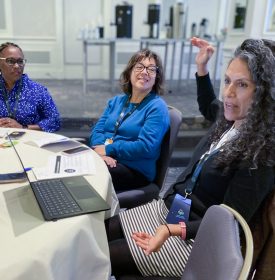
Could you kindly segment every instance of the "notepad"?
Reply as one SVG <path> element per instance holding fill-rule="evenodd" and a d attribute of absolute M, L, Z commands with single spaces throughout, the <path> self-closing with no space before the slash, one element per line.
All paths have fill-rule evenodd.
<path fill-rule="evenodd" d="M 48 137 L 45 137 L 33 140 L 28 142 L 29 143 L 35 144 L 37 146 L 41 148 L 42 147 L 52 144 L 58 143 L 62 143 L 68 141 L 73 141 L 69 138 L 61 135 L 54 134 Z"/>

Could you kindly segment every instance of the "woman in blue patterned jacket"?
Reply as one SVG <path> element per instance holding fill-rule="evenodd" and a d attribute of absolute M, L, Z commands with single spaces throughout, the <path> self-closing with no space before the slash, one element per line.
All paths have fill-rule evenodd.
<path fill-rule="evenodd" d="M 0 127 L 13 128 L 22 128 L 36 130 L 41 130 L 49 132 L 53 132 L 59 130 L 60 126 L 60 122 L 59 113 L 55 104 L 47 89 L 43 86 L 33 81 L 25 74 L 23 74 L 24 68 L 26 61 L 22 50 L 18 45 L 8 42 L 0 45 Z"/>

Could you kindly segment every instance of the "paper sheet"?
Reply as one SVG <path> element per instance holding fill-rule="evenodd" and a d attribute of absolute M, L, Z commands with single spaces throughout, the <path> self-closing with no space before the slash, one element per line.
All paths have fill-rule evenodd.
<path fill-rule="evenodd" d="M 40 168 L 33 168 L 33 171 L 37 180 L 40 180 L 52 178 L 57 178 L 73 176 L 86 175 L 92 175 L 96 174 L 95 162 L 92 153 L 82 153 L 80 154 L 72 155 L 68 156 L 60 155 L 54 155 L 49 157 L 47 166 Z"/>

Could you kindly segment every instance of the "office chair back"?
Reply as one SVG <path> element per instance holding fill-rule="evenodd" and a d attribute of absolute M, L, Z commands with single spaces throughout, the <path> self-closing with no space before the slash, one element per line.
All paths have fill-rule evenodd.
<path fill-rule="evenodd" d="M 167 172 L 171 159 L 172 154 L 176 143 L 177 138 L 181 123 L 182 123 L 182 113 L 177 109 L 171 106 L 168 106 L 170 121 L 170 125 L 168 130 L 164 137 L 163 142 L 162 140 L 161 151 L 160 156 L 157 162 L 157 171 L 156 177 L 154 181 L 159 187 L 159 189 L 161 189 L 164 183 Z"/>
<path fill-rule="evenodd" d="M 182 122 L 182 113 L 178 110 L 172 106 L 168 106 L 170 120 L 170 124 L 169 128 L 164 137 L 162 141 L 161 148 L 160 156 L 157 162 L 157 172 L 155 180 L 151 183 L 143 187 L 121 192 L 117 192 L 117 195 L 121 208 L 132 208 L 150 201 L 157 198 L 162 187 L 166 176 L 167 169 L 168 169 L 172 154 L 177 138 L 178 133 Z"/>
<path fill-rule="evenodd" d="M 181 280 L 201 280 L 205 279 L 218 280 L 222 279 L 233 280 L 242 280 L 247 279 L 251 267 L 253 255 L 253 241 L 250 229 L 245 220 L 233 209 L 225 205 L 214 205 L 208 209 L 202 221 L 194 242 L 194 244 L 182 276 Z M 244 233 L 246 242 L 246 252 L 244 258 L 242 257 L 238 224 L 240 225 Z"/>

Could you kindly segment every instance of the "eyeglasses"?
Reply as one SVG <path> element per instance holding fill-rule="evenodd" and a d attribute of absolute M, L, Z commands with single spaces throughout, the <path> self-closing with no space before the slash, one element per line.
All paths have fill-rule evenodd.
<path fill-rule="evenodd" d="M 0 60 L 5 60 L 6 63 L 10 66 L 15 66 L 15 64 L 16 64 L 21 67 L 23 67 L 26 63 L 27 60 L 26 59 L 18 58 L 20 59 L 8 58 L 1 58 L 0 56 Z"/>
<path fill-rule="evenodd" d="M 152 75 L 156 75 L 158 68 L 157 66 L 149 66 L 147 67 L 141 63 L 137 63 L 134 67 L 134 71 L 137 72 L 141 72 L 145 69 L 147 70 L 145 71 L 149 74 L 148 75 L 154 76 Z"/>

